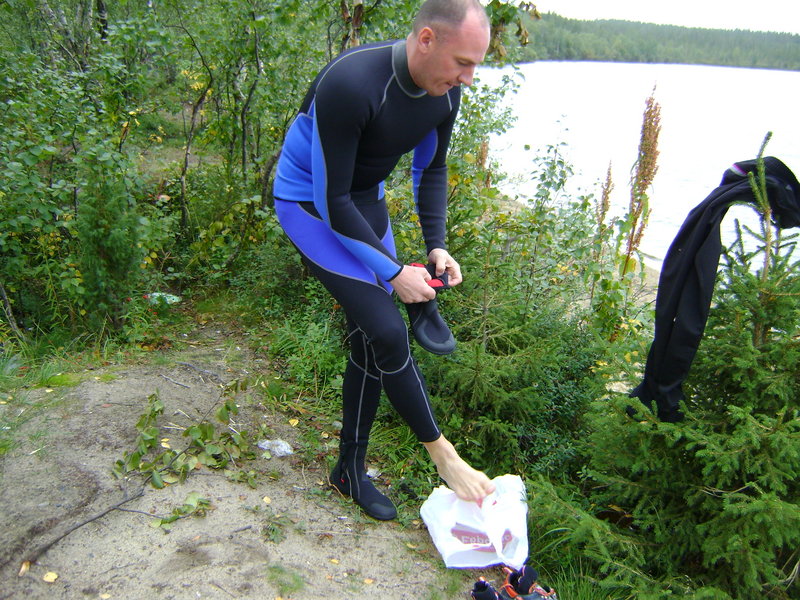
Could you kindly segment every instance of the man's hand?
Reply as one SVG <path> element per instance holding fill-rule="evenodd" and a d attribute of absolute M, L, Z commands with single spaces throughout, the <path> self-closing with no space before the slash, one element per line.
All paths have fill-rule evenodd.
<path fill-rule="evenodd" d="M 428 258 L 429 262 L 435 265 L 437 277 L 446 271 L 449 277 L 448 284 L 452 287 L 458 285 L 463 281 L 460 266 L 445 249 L 435 248 L 429 253 Z"/>
<path fill-rule="evenodd" d="M 422 302 L 426 302 L 435 298 L 436 294 L 435 290 L 426 283 L 432 278 L 425 268 L 405 265 L 398 275 L 389 282 L 393 287 L 398 296 L 402 302 L 408 304 Z"/>

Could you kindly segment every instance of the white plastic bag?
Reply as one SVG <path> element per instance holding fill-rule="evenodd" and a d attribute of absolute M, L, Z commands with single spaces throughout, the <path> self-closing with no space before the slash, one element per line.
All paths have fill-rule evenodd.
<path fill-rule="evenodd" d="M 520 477 L 515 475 L 503 475 L 492 480 L 496 487 L 495 491 L 484 499 L 481 505 L 459 499 L 453 491 L 444 486 L 437 487 L 421 506 L 420 513 L 439 552 L 448 568 L 480 568 L 502 563 L 514 569 L 521 569 L 528 555 L 527 518 L 527 505 L 525 487 Z"/>

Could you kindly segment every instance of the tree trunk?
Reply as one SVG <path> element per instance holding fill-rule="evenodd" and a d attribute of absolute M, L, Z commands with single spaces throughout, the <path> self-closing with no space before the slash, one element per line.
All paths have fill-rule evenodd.
<path fill-rule="evenodd" d="M 192 45 L 197 53 L 206 72 L 208 77 L 206 84 L 194 104 L 193 104 L 189 127 L 186 136 L 186 143 L 180 177 L 180 185 L 181 227 L 183 234 L 188 233 L 188 204 L 186 196 L 186 177 L 189 167 L 189 162 L 194 134 L 197 127 L 197 122 L 202 107 L 207 99 L 209 93 L 213 86 L 214 82 L 213 70 L 210 68 L 194 38 L 188 30 L 182 26 L 178 26 L 189 38 Z"/>
<path fill-rule="evenodd" d="M 360 45 L 360 34 L 364 19 L 364 11 L 363 0 L 352 0 L 352 11 L 348 6 L 346 0 L 341 0 L 340 6 L 342 18 L 346 28 L 340 46 L 340 51 Z"/>
<path fill-rule="evenodd" d="M 96 0 L 96 4 L 97 20 L 99 28 L 100 37 L 103 42 L 107 42 L 108 30 L 108 17 L 107 8 L 104 0 Z"/>
<path fill-rule="evenodd" d="M 3 313 L 14 335 L 22 342 L 26 342 L 26 337 L 17 324 L 13 313 L 12 308 L 4 286 L 0 281 L 0 300 L 2 300 Z"/>
<path fill-rule="evenodd" d="M 180 177 L 180 181 L 181 229 L 185 234 L 188 230 L 188 205 L 186 195 L 186 177 L 189 167 L 189 162 L 194 134 L 197 126 L 197 119 L 201 109 L 207 98 L 208 93 L 212 86 L 213 78 L 208 81 L 193 107 L 189 127 L 186 138 L 186 143 Z"/>

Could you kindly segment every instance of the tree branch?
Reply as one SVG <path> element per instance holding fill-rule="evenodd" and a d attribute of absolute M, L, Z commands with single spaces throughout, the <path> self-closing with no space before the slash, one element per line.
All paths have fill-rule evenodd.
<path fill-rule="evenodd" d="M 20 572 L 23 575 L 29 565 L 36 562 L 38 558 L 53 546 L 76 530 L 85 525 L 101 518 L 110 512 L 119 508 L 129 502 L 140 497 L 144 494 L 144 485 L 132 496 L 123 498 L 121 501 L 105 509 L 91 517 L 70 527 L 65 531 L 51 540 L 39 546 L 29 553 L 25 555 Z"/>

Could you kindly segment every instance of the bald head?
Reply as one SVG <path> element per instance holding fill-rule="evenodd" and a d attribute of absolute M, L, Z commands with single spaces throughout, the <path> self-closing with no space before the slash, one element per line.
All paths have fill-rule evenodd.
<path fill-rule="evenodd" d="M 451 29 L 459 26 L 471 12 L 478 16 L 479 22 L 489 28 L 489 20 L 484 8 L 478 0 L 426 0 L 421 7 L 413 23 L 412 32 L 417 35 L 424 27 L 429 27 L 435 30 L 440 29 Z"/>
<path fill-rule="evenodd" d="M 484 60 L 490 39 L 490 24 L 484 9 L 477 0 L 426 0 L 419 11 L 412 30 L 407 39 L 406 48 L 409 72 L 416 85 L 432 96 L 441 96 L 456 86 L 472 84 L 475 68 Z"/>

